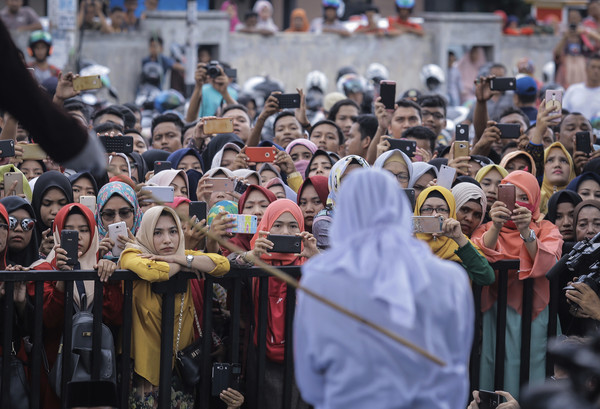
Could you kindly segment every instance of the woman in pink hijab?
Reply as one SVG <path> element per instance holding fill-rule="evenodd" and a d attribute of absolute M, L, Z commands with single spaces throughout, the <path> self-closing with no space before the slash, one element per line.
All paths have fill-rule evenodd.
<path fill-rule="evenodd" d="M 479 69 L 487 62 L 483 48 L 479 46 L 473 46 L 467 54 L 466 52 L 458 62 L 457 67 L 460 73 L 461 81 L 461 88 L 460 92 L 461 96 L 461 103 L 462 103 L 475 98 L 474 87 L 474 82 L 478 75 Z"/>
<path fill-rule="evenodd" d="M 229 15 L 230 21 L 230 32 L 234 32 L 236 27 L 240 22 L 238 15 L 238 10 L 237 6 L 234 1 L 227 0 L 221 5 L 220 10 L 225 11 Z"/>

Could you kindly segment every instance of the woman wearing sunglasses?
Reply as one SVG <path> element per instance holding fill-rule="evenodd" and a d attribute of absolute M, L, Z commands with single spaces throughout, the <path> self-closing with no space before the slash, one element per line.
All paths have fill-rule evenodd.
<path fill-rule="evenodd" d="M 123 249 L 128 242 L 133 241 L 141 223 L 142 216 L 142 212 L 139 206 L 135 192 L 130 186 L 122 182 L 110 182 L 102 187 L 98 193 L 97 200 L 97 211 L 95 216 L 99 235 L 101 239 L 99 249 L 101 258 L 110 252 L 115 244 L 114 240 L 108 237 L 108 233 L 109 225 L 120 222 L 125 222 L 128 232 L 128 236 L 120 235 L 119 240 Z"/>
<path fill-rule="evenodd" d="M 35 213 L 32 206 L 27 200 L 17 196 L 10 196 L 0 200 L 0 203 L 6 208 L 8 215 L 9 233 L 7 259 L 12 264 L 27 267 L 39 259 L 39 246 L 37 238 Z"/>

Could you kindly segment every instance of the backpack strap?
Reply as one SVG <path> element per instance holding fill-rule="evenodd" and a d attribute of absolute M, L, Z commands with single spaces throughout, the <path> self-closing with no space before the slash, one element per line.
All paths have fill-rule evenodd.
<path fill-rule="evenodd" d="M 83 281 L 79 280 L 75 280 L 75 285 L 77 286 L 78 294 L 79 292 L 80 303 L 78 306 L 77 303 L 73 303 L 74 309 L 75 307 L 76 312 L 84 311 L 87 310 L 87 297 L 85 287 Z"/>

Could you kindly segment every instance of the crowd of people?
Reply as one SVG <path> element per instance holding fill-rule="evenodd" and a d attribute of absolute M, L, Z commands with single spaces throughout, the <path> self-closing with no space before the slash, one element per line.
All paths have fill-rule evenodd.
<path fill-rule="evenodd" d="M 231 269 L 251 268 L 258 259 L 272 266 L 303 266 L 302 284 L 403 336 L 446 361 L 446 368 L 438 367 L 383 336 L 300 294 L 295 323 L 295 379 L 292 390 L 293 408 L 363 408 L 378 401 L 381 407 L 466 407 L 472 335 L 481 331 L 479 389 L 494 391 L 498 275 L 489 264 L 502 260 L 520 260 L 520 269 L 509 272 L 506 320 L 506 353 L 501 408 L 519 408 L 523 280 L 532 279 L 530 383 L 541 383 L 546 376 L 550 288 L 546 273 L 579 242 L 593 238 L 600 230 L 600 154 L 593 121 L 600 111 L 600 44 L 588 23 L 586 31 L 569 29 L 560 48 L 570 50 L 561 63 L 583 65 L 564 69 L 565 88 L 538 80 L 526 60 L 515 69 L 514 90 L 496 90 L 495 80 L 513 75 L 502 62 L 485 63 L 481 48 L 474 47 L 461 58 L 456 94 L 398 90 L 390 107 L 378 93 L 386 75 L 384 66 L 368 91 L 347 86 L 308 104 L 311 89 L 296 89 L 299 108 L 280 108 L 282 89 L 264 94 L 264 100 L 244 98 L 223 64 L 197 63 L 194 89 L 184 107 L 155 113 L 148 124 L 143 123 L 144 108 L 133 103 L 89 106 L 74 85 L 80 77 L 47 64 L 51 49 L 46 32 L 34 31 L 28 52 L 35 60 L 31 74 L 40 84 L 57 74 L 57 85 L 46 97 L 98 139 L 131 140 L 132 151 L 106 153 L 106 174 L 73 171 L 48 158 L 9 110 L 2 112 L 0 142 L 14 140 L 14 154 L 0 158 L 0 269 L 11 271 L 44 270 L 97 270 L 103 293 L 103 322 L 118 335 L 123 315 L 123 283 L 110 279 L 116 269 L 130 269 L 140 277 L 133 289 L 131 408 L 157 408 L 162 298 L 151 288 L 185 270 L 198 275 L 175 302 L 173 353 L 180 351 L 202 336 L 204 274 L 221 277 Z M 286 338 L 286 284 L 274 277 L 269 278 L 264 400 L 266 408 L 282 408 Z M 242 383 L 223 390 L 211 403 L 217 408 L 252 407 L 257 397 L 250 392 L 255 381 L 259 285 L 257 279 L 245 281 L 240 323 Z M 560 277 L 560 287 L 572 286 L 560 294 L 558 334 L 583 338 L 600 322 L 600 295 L 566 271 Z M 48 280 L 43 293 L 44 354 L 48 370 L 42 370 L 41 395 L 44 409 L 61 406 L 48 372 L 56 365 L 63 328 L 65 283 Z M 15 283 L 14 353 L 27 362 L 24 338 L 32 335 L 33 283 Z M 213 360 L 225 360 L 231 303 L 227 285 L 214 285 Z M 295 10 L 291 31 L 340 31 L 332 0 L 323 0 L 324 18 L 310 25 L 302 13 Z M 413 2 L 397 0 L 398 17 L 390 17 L 387 35 L 423 33 L 408 21 Z M 173 372 L 172 408 L 193 406 L 195 389 Z M 471 112 L 455 130 L 446 127 L 451 99 L 471 101 Z M 77 312 L 94 304 L 94 281 L 79 281 L 73 292 Z M 255 5 L 256 30 L 274 30 L 271 3 L 259 0 Z M 272 235 L 295 236 L 301 244 L 297 252 L 278 253 Z M 74 264 L 61 240 L 63 231 L 78 231 L 78 257 Z M 481 286 L 482 328 L 475 328 L 472 285 Z M 236 233 L 235 214 L 256 219 L 256 231 Z M 162 61 L 162 38 L 151 36 L 149 60 Z M 576 37 L 586 35 L 589 51 L 572 58 Z M 413 220 L 438 220 L 437 228 L 414 231 Z M 228 119 L 229 132 L 208 133 L 216 119 Z M 173 199 L 158 201 L 153 187 L 171 188 Z M 361 76 L 351 67 L 343 67 L 339 76 L 356 80 Z M 206 203 L 206 214 L 189 216 L 198 201 Z M 562 95 L 562 104 L 546 100 L 547 90 Z M 381 33 L 371 19 L 359 31 Z M 480 394 L 474 390 L 469 409 L 479 408 Z M 250 29 L 246 20 L 231 27 L 241 31 Z M 118 223 L 125 223 L 120 235 L 111 233 Z M 600 2 L 590 1 L 591 19 Z M 232 243 L 243 251 L 231 251 L 223 242 Z M 555 377 L 565 376 L 557 367 Z"/>

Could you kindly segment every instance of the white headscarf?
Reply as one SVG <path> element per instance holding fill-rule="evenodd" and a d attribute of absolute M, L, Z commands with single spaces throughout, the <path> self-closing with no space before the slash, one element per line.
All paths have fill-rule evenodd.
<path fill-rule="evenodd" d="M 127 175 L 130 179 L 131 177 L 131 168 L 128 157 L 123 153 L 115 153 L 116 156 L 118 156 L 122 157 L 127 165 Z M 113 155 L 109 155 L 108 163 L 111 164 L 114 157 Z M 113 172 L 116 173 L 120 173 L 120 171 L 118 169 L 117 172 Z"/>
<path fill-rule="evenodd" d="M 241 149 L 237 144 L 233 143 L 230 142 L 225 144 L 222 149 L 217 152 L 213 158 L 212 164 L 211 165 L 211 169 L 214 168 L 221 167 L 221 164 L 222 160 L 225 150 L 232 150 L 238 153 L 242 150 Z"/>
<path fill-rule="evenodd" d="M 379 169 L 361 169 L 350 174 L 342 187 L 337 199 L 336 211 L 331 230 L 331 248 L 308 262 L 303 267 L 303 274 L 343 274 L 366 280 L 371 287 L 365 289 L 365 293 L 389 305 L 390 317 L 394 322 L 407 328 L 413 328 L 416 317 L 416 299 L 418 293 L 430 285 L 430 276 L 425 255 L 432 255 L 429 247 L 412 236 L 412 208 L 403 191 L 399 188 L 396 180 L 389 172 Z"/>
<path fill-rule="evenodd" d="M 457 213 L 464 204 L 470 200 L 475 200 L 479 202 L 482 208 L 482 213 L 485 214 L 487 206 L 487 199 L 485 194 L 482 189 L 473 183 L 467 182 L 462 182 L 455 185 L 452 189 L 452 193 L 455 198 L 456 207 Z M 483 216 L 478 225 L 479 227 L 483 220 Z"/>
<path fill-rule="evenodd" d="M 328 197 L 327 204 L 335 208 L 336 201 L 342 178 L 348 166 L 353 162 L 357 163 L 364 168 L 368 168 L 370 167 L 364 158 L 357 155 L 349 155 L 342 158 L 333 165 L 329 173 L 328 182 L 329 193 Z"/>
<path fill-rule="evenodd" d="M 426 173 L 431 170 L 432 170 L 437 178 L 438 171 L 436 167 L 427 163 L 423 162 L 414 162 L 412 165 L 412 171 L 409 183 L 409 188 L 413 188 L 418 179 Z"/>
<path fill-rule="evenodd" d="M 219 172 L 220 172 L 224 173 L 226 178 L 227 177 L 232 179 L 235 177 L 234 173 L 230 170 L 226 168 L 220 167 L 214 167 L 216 168 L 212 168 L 203 175 L 206 177 L 215 177 L 214 175 Z M 222 176 L 215 176 L 218 177 L 224 177 Z"/>
<path fill-rule="evenodd" d="M 395 154 L 400 154 L 407 167 L 409 175 L 409 181 L 412 176 L 413 172 L 413 164 L 408 156 L 398 149 L 394 149 L 392 150 L 388 150 L 378 157 L 373 165 L 374 168 L 383 168 L 388 160 Z"/>

